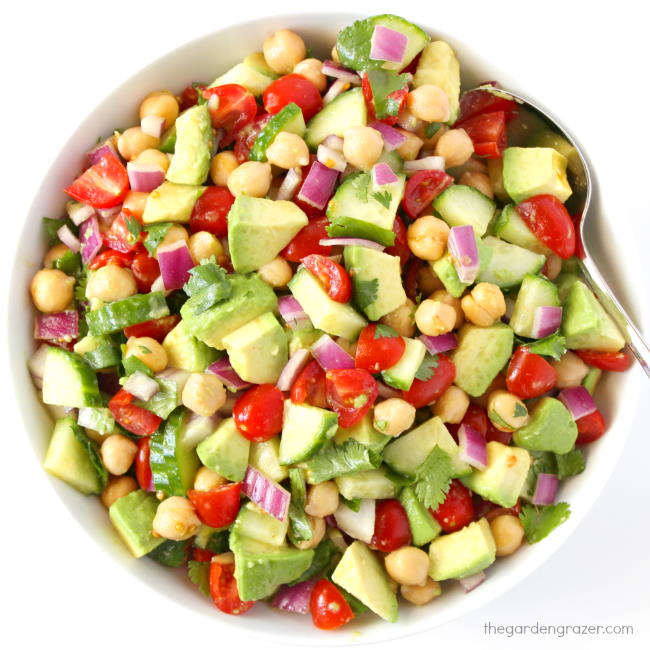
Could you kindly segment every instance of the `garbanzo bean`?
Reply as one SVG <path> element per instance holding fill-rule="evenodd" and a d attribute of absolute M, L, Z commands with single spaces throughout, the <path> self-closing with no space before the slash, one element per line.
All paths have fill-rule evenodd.
<path fill-rule="evenodd" d="M 112 264 L 108 264 L 92 272 L 89 276 L 86 288 L 86 297 L 90 299 L 95 298 L 105 302 L 110 302 L 122 299 L 128 297 L 137 293 L 137 285 L 134 276 L 130 269 L 125 268 Z"/>
<path fill-rule="evenodd" d="M 492 199 L 494 195 L 491 182 L 488 176 L 484 173 L 472 171 L 466 171 L 460 176 L 459 184 L 473 187 Z"/>
<path fill-rule="evenodd" d="M 116 476 L 110 478 L 101 495 L 101 500 L 105 507 L 108 508 L 117 500 L 138 489 L 138 486 L 135 480 L 130 476 Z"/>
<path fill-rule="evenodd" d="M 40 311 L 46 313 L 53 313 L 62 311 L 69 305 L 73 298 L 73 292 L 75 281 L 73 277 L 67 275 L 62 271 L 55 269 L 41 269 L 34 276 L 30 285 L 30 290 L 33 302 L 36 308 Z"/>
<path fill-rule="evenodd" d="M 205 231 L 198 231 L 189 237 L 188 246 L 192 259 L 195 264 L 199 264 L 201 260 L 208 259 L 213 256 L 218 260 L 224 253 L 223 245 L 212 233 Z"/>
<path fill-rule="evenodd" d="M 427 299 L 421 302 L 415 313 L 415 321 L 418 328 L 422 333 L 431 336 L 437 336 L 451 331 L 456 321 L 456 313 L 453 307 L 444 303 Z"/>
<path fill-rule="evenodd" d="M 156 149 L 146 149 L 139 154 L 135 159 L 134 162 L 138 164 L 153 166 L 158 167 L 165 172 L 168 170 L 170 163 L 169 157 L 163 152 Z"/>
<path fill-rule="evenodd" d="M 337 509 L 339 505 L 339 492 L 336 484 L 332 481 L 325 481 L 325 482 L 311 486 L 308 491 L 305 506 L 305 512 L 309 515 L 316 517 L 323 518 L 334 513 Z"/>
<path fill-rule="evenodd" d="M 353 166 L 364 171 L 368 171 L 378 160 L 383 150 L 383 139 L 380 133 L 376 130 L 370 127 L 364 126 L 356 126 L 347 129 L 344 134 L 343 152 L 346 159 Z"/>
<path fill-rule="evenodd" d="M 326 531 L 326 526 L 324 518 L 310 516 L 308 515 L 309 524 L 312 531 L 312 536 L 310 540 L 303 541 L 296 544 L 296 547 L 302 550 L 306 550 L 314 548 L 322 541 Z"/>
<path fill-rule="evenodd" d="M 287 261 L 281 257 L 277 257 L 258 269 L 258 274 L 266 283 L 275 288 L 285 287 L 291 279 L 293 275 L 293 270 Z"/>
<path fill-rule="evenodd" d="M 383 434 L 394 437 L 398 436 L 412 426 L 415 419 L 416 410 L 411 404 L 400 398 L 390 398 L 376 404 L 374 409 L 373 424 L 374 428 Z"/>
<path fill-rule="evenodd" d="M 103 463 L 107 470 L 113 475 L 118 476 L 126 473 L 132 464 L 138 449 L 137 445 L 131 440 L 125 436 L 120 434 L 113 434 L 103 440 L 100 450 Z"/>
<path fill-rule="evenodd" d="M 280 131 L 266 151 L 267 160 L 272 164 L 283 169 L 290 169 L 296 167 L 301 167 L 307 165 L 309 161 L 309 150 L 304 140 L 298 135 L 284 131 Z"/>
<path fill-rule="evenodd" d="M 235 155 L 232 151 L 224 151 L 218 153 L 212 158 L 210 168 L 210 176 L 214 184 L 221 187 L 227 187 L 228 179 L 233 170 L 237 168 L 239 164 Z"/>
<path fill-rule="evenodd" d="M 201 524 L 190 501 L 183 497 L 177 496 L 173 496 L 166 499 L 159 504 L 154 518 L 152 527 L 154 533 L 160 537 L 178 541 L 188 539 L 197 532 Z"/>
<path fill-rule="evenodd" d="M 444 289 L 439 289 L 430 294 L 430 299 L 441 302 L 450 306 L 453 307 L 456 313 L 456 320 L 453 329 L 458 329 L 463 323 L 465 319 L 461 304 L 461 300 L 453 296 Z"/>
<path fill-rule="evenodd" d="M 123 209 L 128 212 L 133 216 L 137 218 L 141 218 L 144 212 L 145 206 L 150 193 L 129 191 L 126 196 L 123 205 Z"/>
<path fill-rule="evenodd" d="M 467 161 L 474 151 L 473 142 L 464 129 L 460 128 L 458 129 L 452 129 L 442 134 L 436 143 L 434 151 L 436 156 L 442 156 L 445 160 L 445 167 L 447 168 L 459 166 Z"/>
<path fill-rule="evenodd" d="M 396 129 L 406 138 L 396 150 L 401 158 L 406 161 L 411 161 L 416 159 L 424 143 L 422 139 L 412 132 L 400 128 Z"/>
<path fill-rule="evenodd" d="M 140 119 L 149 116 L 157 116 L 165 119 L 165 129 L 169 128 L 175 121 L 179 114 L 179 105 L 175 96 L 168 91 L 156 91 L 149 94 L 142 102 L 139 109 L 139 115 Z"/>
<path fill-rule="evenodd" d="M 416 605 L 420 606 L 426 604 L 441 594 L 441 588 L 439 584 L 428 577 L 424 585 L 402 585 L 400 588 L 400 593 L 404 599 Z"/>
<path fill-rule="evenodd" d="M 390 577 L 401 585 L 406 585 L 413 586 L 418 585 L 422 586 L 426 583 L 428 576 L 428 571 L 430 562 L 428 554 L 424 551 L 414 546 L 404 546 L 389 553 L 384 559 L 386 569 Z"/>
<path fill-rule="evenodd" d="M 505 298 L 500 288 L 492 283 L 480 282 L 472 289 L 471 293 L 463 297 L 461 301 L 461 306 L 467 320 L 478 326 L 484 327 L 488 327 L 492 325 L 505 314 L 506 310 Z"/>
<path fill-rule="evenodd" d="M 456 424 L 461 422 L 469 406 L 469 397 L 462 389 L 454 385 L 452 385 L 439 397 L 431 408 L 433 414 L 439 417 L 443 422 Z"/>
<path fill-rule="evenodd" d="M 524 534 L 524 529 L 518 517 L 511 515 L 499 515 L 490 521 L 490 526 L 496 547 L 496 555 L 499 557 L 507 556 L 515 552 L 522 545 Z"/>
<path fill-rule="evenodd" d="M 209 491 L 227 483 L 227 479 L 207 467 L 201 467 L 196 473 L 194 481 L 194 490 Z"/>
<path fill-rule="evenodd" d="M 263 46 L 263 51 L 266 62 L 273 71 L 282 75 L 292 72 L 294 67 L 306 57 L 307 52 L 305 44 L 302 38 L 297 34 L 287 29 L 281 29 L 265 39 Z"/>
<path fill-rule="evenodd" d="M 567 351 L 559 360 L 550 362 L 556 372 L 556 387 L 560 389 L 572 387 L 581 385 L 582 381 L 588 372 L 588 366 L 584 363 L 580 357 L 571 351 Z"/>
<path fill-rule="evenodd" d="M 55 261 L 67 253 L 69 249 L 65 244 L 61 243 L 62 244 L 57 244 L 48 249 L 43 259 L 43 266 L 46 268 L 52 268 Z"/>
<path fill-rule="evenodd" d="M 443 89 L 438 86 L 429 84 L 425 84 L 414 89 L 408 93 L 406 101 L 409 110 L 415 117 L 426 122 L 446 122 L 449 118 L 450 109 L 448 96 Z"/>
<path fill-rule="evenodd" d="M 132 161 L 140 154 L 147 149 L 158 148 L 160 143 L 159 138 L 147 134 L 142 131 L 141 127 L 137 126 L 125 130 L 118 138 L 117 147 L 120 154 L 128 161 Z"/>
<path fill-rule="evenodd" d="M 192 373 L 187 380 L 182 393 L 182 402 L 187 408 L 200 415 L 208 417 L 212 415 L 225 404 L 226 398 L 226 391 L 221 381 L 214 375 L 210 373 Z"/>
<path fill-rule="evenodd" d="M 411 300 L 407 298 L 406 303 L 380 318 L 379 322 L 393 328 L 400 336 L 408 337 L 412 337 L 415 332 L 415 304 Z"/>
<path fill-rule="evenodd" d="M 247 161 L 233 170 L 230 174 L 227 181 L 227 187 L 234 196 L 246 195 L 259 198 L 263 198 L 267 195 L 270 188 L 272 177 L 270 164 L 254 161 Z"/>
<path fill-rule="evenodd" d="M 442 257 L 445 251 L 450 230 L 449 226 L 443 220 L 433 216 L 422 216 L 415 220 L 408 228 L 407 232 L 408 246 L 412 253 L 418 258 L 429 261 L 435 261 Z"/>
<path fill-rule="evenodd" d="M 299 62 L 294 66 L 293 73 L 302 75 L 314 84 L 320 92 L 324 91 L 327 85 L 327 77 L 321 72 L 322 63 L 319 59 L 313 58 L 309 58 Z"/>
<path fill-rule="evenodd" d="M 490 419 L 493 425 L 498 429 L 502 431 L 510 432 L 525 426 L 529 420 L 529 416 L 527 408 L 523 401 L 516 396 L 504 390 L 498 390 L 493 392 L 489 395 L 487 408 Z"/>
<path fill-rule="evenodd" d="M 133 356 L 138 359 L 154 372 L 160 372 L 166 368 L 168 363 L 167 354 L 165 350 L 159 342 L 150 337 L 131 337 L 127 340 L 126 347 L 126 357 Z"/>

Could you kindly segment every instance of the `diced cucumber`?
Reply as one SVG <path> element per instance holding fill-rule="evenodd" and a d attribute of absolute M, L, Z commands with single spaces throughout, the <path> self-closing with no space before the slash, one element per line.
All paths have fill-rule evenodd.
<path fill-rule="evenodd" d="M 403 170 L 404 161 L 396 150 L 388 151 L 385 148 L 377 162 L 377 164 L 381 163 L 385 163 L 390 166 L 394 173 L 398 174 L 402 172 Z"/>
<path fill-rule="evenodd" d="M 87 312 L 86 317 L 89 333 L 93 335 L 102 335 L 120 331 L 126 327 L 170 315 L 163 291 L 146 294 L 139 294 L 107 304 L 98 310 Z"/>
<path fill-rule="evenodd" d="M 339 445 L 343 444 L 346 440 L 352 439 L 370 448 L 375 451 L 380 452 L 392 438 L 378 432 L 373 426 L 373 415 L 371 410 L 356 424 L 351 427 L 345 428 L 339 427 L 334 438 L 335 444 Z"/>
<path fill-rule="evenodd" d="M 403 354 L 399 361 L 393 366 L 381 372 L 384 381 L 389 385 L 395 388 L 403 390 L 409 390 L 412 384 L 416 374 L 421 365 L 426 353 L 426 349 L 424 345 L 420 340 L 403 337 L 406 346 Z"/>
<path fill-rule="evenodd" d="M 305 132 L 305 124 L 302 111 L 298 105 L 294 103 L 289 103 L 271 118 L 258 135 L 250 151 L 249 160 L 266 162 L 266 151 L 273 142 L 279 133 L 283 131 L 303 137 Z"/>
<path fill-rule="evenodd" d="M 289 517 L 282 521 L 277 519 L 263 511 L 251 502 L 248 502 L 241 508 L 232 528 L 232 533 L 237 536 L 241 536 L 262 542 L 277 547 L 283 545 L 289 525 Z"/>
<path fill-rule="evenodd" d="M 164 566 L 173 567 L 179 567 L 185 564 L 188 558 L 190 540 L 183 540 L 179 541 L 173 540 L 165 540 L 162 544 L 146 555 Z"/>
<path fill-rule="evenodd" d="M 290 465 L 304 461 L 313 455 L 331 438 L 335 435 L 338 427 L 338 419 L 336 414 L 327 410 L 305 404 L 295 404 L 288 398 L 284 404 L 284 416 L 280 447 L 279 461 L 281 465 Z"/>
<path fill-rule="evenodd" d="M 527 274 L 533 275 L 538 273 L 544 265 L 546 259 L 544 255 L 538 254 L 516 245 L 508 243 L 496 237 L 486 236 L 481 242 L 492 251 L 488 263 L 479 270 L 478 281 L 493 283 L 503 289 L 508 289 L 520 285 Z"/>
<path fill-rule="evenodd" d="M 447 223 L 450 227 L 462 225 L 471 225 L 474 229 L 475 234 L 480 238 L 484 235 L 495 212 L 495 203 L 483 193 L 472 187 L 464 185 L 452 185 L 440 194 L 433 202 L 433 206 L 436 211 Z"/>
<path fill-rule="evenodd" d="M 86 336 L 77 343 L 73 348 L 74 352 L 82 356 L 85 361 L 95 370 L 113 367 L 119 364 L 122 358 L 121 353 L 120 346 L 108 336 Z"/>
<path fill-rule="evenodd" d="M 222 422 L 214 433 L 199 444 L 197 448 L 197 453 L 202 464 L 231 481 L 239 481 L 243 480 L 248 463 L 250 442 L 240 434 L 232 418 Z"/>
<path fill-rule="evenodd" d="M 154 494 L 141 490 L 137 490 L 122 497 L 113 503 L 109 509 L 109 518 L 127 547 L 134 557 L 139 558 L 149 553 L 166 541 L 164 537 L 154 537 L 152 533 L 153 523 L 159 502 Z"/>
<path fill-rule="evenodd" d="M 280 436 L 275 436 L 268 441 L 253 443 L 250 444 L 249 465 L 258 470 L 276 482 L 280 482 L 288 477 L 288 470 L 284 466 L 280 465 L 279 459 L 280 449 Z"/>
<path fill-rule="evenodd" d="M 340 95 L 328 104 L 308 122 L 305 134 L 305 141 L 312 150 L 316 150 L 318 146 L 328 135 L 333 134 L 342 137 L 345 131 L 350 127 L 366 125 L 367 115 L 366 105 L 361 88 L 355 88 Z"/>
<path fill-rule="evenodd" d="M 103 403 L 100 395 L 95 372 L 80 356 L 64 349 L 52 346 L 47 350 L 43 378 L 43 402 L 46 404 L 71 407 L 102 407 Z"/>
<path fill-rule="evenodd" d="M 516 211 L 514 204 L 508 204 L 503 209 L 497 218 L 494 225 L 494 234 L 505 241 L 527 249 L 536 253 L 547 255 L 551 252 L 532 232 Z"/>
<path fill-rule="evenodd" d="M 359 498 L 364 499 L 380 499 L 393 498 L 396 494 L 397 489 L 395 484 L 387 477 L 384 469 L 379 468 L 340 476 L 334 479 L 340 494 L 345 498 L 350 500 Z"/>
<path fill-rule="evenodd" d="M 602 375 L 602 370 L 595 367 L 591 367 L 582 382 L 582 386 L 583 386 L 588 390 L 590 394 L 594 394 L 596 387 Z"/>
<path fill-rule="evenodd" d="M 519 336 L 533 338 L 533 324 L 536 308 L 542 306 L 560 306 L 557 287 L 551 282 L 542 276 L 526 275 L 519 290 L 512 315 L 509 324 L 513 331 Z"/>
<path fill-rule="evenodd" d="M 417 498 L 413 489 L 411 486 L 405 486 L 400 494 L 399 499 L 407 515 L 411 531 L 414 546 L 421 546 L 428 543 L 439 535 L 441 531 L 441 527 L 428 510 L 422 504 Z"/>

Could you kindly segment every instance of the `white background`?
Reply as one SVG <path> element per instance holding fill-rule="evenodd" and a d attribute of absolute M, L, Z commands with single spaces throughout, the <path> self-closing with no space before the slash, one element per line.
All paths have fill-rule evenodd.
<path fill-rule="evenodd" d="M 442 28 L 526 82 L 526 88 L 561 115 L 589 151 L 596 168 L 608 167 L 606 177 L 600 177 L 603 194 L 615 197 L 620 210 L 608 216 L 614 228 L 630 230 L 629 250 L 621 252 L 621 263 L 631 256 L 647 257 L 648 209 L 648 43 L 647 24 L 637 2 L 455 2 L 400 5 L 357 0 L 354 4 L 337 0 L 307 9 L 304 2 L 285 0 L 281 6 L 247 0 L 236 2 L 93 1 L 77 2 L 16 2 L 3 11 L 3 32 L 0 43 L 3 74 L 1 95 L 2 127 L 0 160 L 3 195 L 3 243 L 6 248 L 45 170 L 79 120 L 117 84 L 157 56 L 204 33 L 241 20 L 277 12 L 348 9 L 370 14 L 392 11 Z M 4 439 L 0 464 L 4 494 L 0 508 L 2 616 L 0 647 L 11 649 L 144 648 L 247 647 L 245 633 L 219 628 L 211 639 L 195 638 L 189 619 L 173 616 L 168 601 L 113 568 L 107 558 L 79 531 L 61 502 L 50 493 L 31 451 L 21 438 L 21 426 L 11 404 L 3 404 Z M 647 481 L 650 439 L 645 408 L 640 408 L 622 460 L 600 499 L 567 544 L 528 580 L 487 607 L 426 634 L 376 647 L 399 649 L 419 644 L 464 648 L 479 644 L 483 648 L 589 647 L 646 648 L 650 646 L 650 579 Z M 633 637 L 509 638 L 483 635 L 483 624 L 489 621 L 494 624 L 633 624 Z M 647 260 L 637 293 L 645 299 L 646 312 L 638 302 L 632 311 L 650 333 Z"/>

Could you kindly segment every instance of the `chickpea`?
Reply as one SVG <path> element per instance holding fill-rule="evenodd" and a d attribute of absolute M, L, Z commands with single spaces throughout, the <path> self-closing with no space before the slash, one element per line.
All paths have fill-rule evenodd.
<path fill-rule="evenodd" d="M 588 366 L 584 363 L 580 357 L 571 351 L 567 351 L 558 361 L 552 361 L 551 364 L 554 368 L 556 372 L 556 387 L 560 389 L 578 386 L 581 385 L 582 381 L 588 372 Z"/>
<path fill-rule="evenodd" d="M 470 171 L 466 171 L 460 176 L 459 184 L 472 187 L 478 190 L 491 199 L 494 196 L 490 179 L 486 174 L 480 172 Z"/>
<path fill-rule="evenodd" d="M 105 507 L 108 508 L 119 499 L 138 489 L 138 486 L 135 480 L 129 476 L 121 476 L 117 477 L 111 477 L 108 482 L 101 495 L 101 500 Z"/>
<path fill-rule="evenodd" d="M 214 184 L 221 187 L 227 187 L 228 179 L 230 175 L 239 165 L 239 164 L 235 155 L 232 151 L 224 151 L 218 153 L 212 158 L 210 168 L 210 176 Z"/>
<path fill-rule="evenodd" d="M 473 142 L 464 129 L 460 128 L 458 129 L 451 129 L 440 136 L 435 146 L 435 155 L 442 156 L 445 160 L 445 168 L 458 166 L 466 162 L 474 152 Z"/>
<path fill-rule="evenodd" d="M 525 426 L 529 420 L 528 410 L 523 401 L 513 394 L 503 390 L 497 390 L 489 394 L 487 407 L 488 415 L 493 425 L 501 431 L 511 432 Z"/>
<path fill-rule="evenodd" d="M 492 189 L 495 196 L 496 196 L 502 201 L 507 203 L 510 199 L 505 189 L 503 182 L 503 162 L 502 158 L 496 158 L 487 160 L 487 167 Z"/>
<path fill-rule="evenodd" d="M 293 67 L 293 73 L 302 75 L 314 84 L 321 93 L 326 89 L 327 83 L 327 77 L 321 72 L 322 63 L 319 59 L 313 58 L 309 58 L 299 62 Z"/>
<path fill-rule="evenodd" d="M 119 135 L 117 145 L 119 153 L 128 161 L 132 161 L 140 154 L 147 149 L 156 148 L 160 145 L 159 138 L 147 134 L 142 131 L 141 127 L 138 126 L 127 129 Z"/>
<path fill-rule="evenodd" d="M 422 216 L 414 221 L 408 228 L 407 233 L 408 245 L 411 252 L 417 257 L 429 261 L 435 261 L 441 258 L 445 251 L 450 230 L 449 226 L 443 220 L 433 216 Z"/>
<path fill-rule="evenodd" d="M 545 269 L 545 274 L 548 279 L 552 281 L 555 280 L 560 273 L 562 269 L 562 259 L 557 255 L 552 253 L 547 256 L 546 260 Z"/>
<path fill-rule="evenodd" d="M 65 244 L 61 243 L 53 246 L 47 251 L 43 259 L 43 266 L 48 269 L 53 267 L 55 261 L 61 257 L 68 252 L 69 248 Z"/>
<path fill-rule="evenodd" d="M 41 269 L 34 276 L 30 285 L 30 290 L 33 302 L 36 308 L 40 311 L 46 313 L 55 313 L 63 310 L 69 305 L 73 298 L 73 292 L 75 281 L 73 277 L 67 275 L 62 271 L 55 269 Z"/>
<path fill-rule="evenodd" d="M 213 256 L 217 259 L 223 255 L 224 251 L 222 244 L 212 233 L 205 231 L 199 231 L 190 236 L 188 242 L 188 246 L 192 259 L 195 264 L 199 264 L 201 260 L 208 259 Z"/>
<path fill-rule="evenodd" d="M 404 400 L 399 398 L 389 398 L 377 404 L 374 409 L 373 427 L 384 435 L 396 437 L 411 427 L 415 419 L 416 409 L 410 404 Z"/>
<path fill-rule="evenodd" d="M 122 299 L 128 297 L 137 293 L 137 285 L 133 275 L 130 269 L 120 267 L 114 264 L 109 264 L 94 271 L 89 277 L 86 289 L 86 297 L 90 299 L 95 298 L 105 302 L 110 302 Z"/>
<path fill-rule="evenodd" d="M 170 228 L 165 236 L 159 244 L 157 249 L 163 249 L 180 240 L 189 241 L 189 236 L 187 231 L 185 227 L 179 225 L 173 224 Z"/>
<path fill-rule="evenodd" d="M 444 286 L 437 275 L 433 270 L 430 264 L 426 264 L 421 266 L 418 272 L 418 287 L 423 294 L 431 294 L 436 291 L 444 288 Z"/>
<path fill-rule="evenodd" d="M 453 329 L 458 329 L 463 324 L 465 319 L 461 304 L 461 300 L 453 296 L 444 289 L 441 289 L 434 292 L 430 297 L 431 300 L 438 301 L 453 307 L 456 313 L 456 320 Z"/>
<path fill-rule="evenodd" d="M 424 585 L 402 585 L 400 588 L 400 593 L 404 599 L 418 606 L 425 605 L 441 594 L 441 588 L 439 584 L 428 577 Z"/>
<path fill-rule="evenodd" d="M 225 404 L 226 398 L 226 391 L 220 380 L 214 375 L 210 373 L 199 373 L 197 372 L 190 375 L 182 391 L 182 402 L 184 406 L 196 413 L 203 416 L 208 417 L 212 415 Z"/>
<path fill-rule="evenodd" d="M 294 67 L 306 57 L 307 52 L 305 44 L 302 38 L 292 31 L 285 29 L 281 29 L 265 39 L 263 46 L 263 52 L 266 62 L 273 71 L 278 74 L 284 75 L 292 72 Z"/>
<path fill-rule="evenodd" d="M 323 518 L 334 513 L 337 509 L 339 505 L 339 491 L 334 481 L 326 481 L 325 482 L 311 486 L 308 491 L 305 507 L 305 512 L 313 517 Z"/>
<path fill-rule="evenodd" d="M 422 139 L 412 132 L 400 128 L 396 129 L 406 138 L 402 144 L 396 150 L 402 159 L 406 161 L 411 161 L 416 159 L 424 143 Z"/>
<path fill-rule="evenodd" d="M 346 159 L 350 164 L 364 171 L 368 171 L 378 160 L 383 150 L 383 139 L 380 133 L 376 130 L 370 127 L 364 126 L 356 126 L 347 129 L 344 134 L 343 152 Z"/>
<path fill-rule="evenodd" d="M 253 161 L 247 161 L 233 170 L 230 174 L 227 181 L 227 187 L 234 196 L 246 195 L 261 198 L 266 196 L 270 188 L 272 178 L 271 167 L 270 163 L 265 163 Z"/>
<path fill-rule="evenodd" d="M 434 415 L 439 417 L 443 422 L 456 424 L 461 422 L 469 406 L 469 397 L 462 389 L 452 384 L 438 399 L 431 408 Z"/>
<path fill-rule="evenodd" d="M 424 84 L 414 89 L 407 95 L 406 102 L 409 110 L 415 117 L 426 122 L 445 122 L 449 120 L 450 112 L 449 100 L 447 95 L 443 89 L 438 86 L 428 84 Z"/>
<path fill-rule="evenodd" d="M 415 310 L 415 304 L 411 300 L 407 298 L 406 302 L 401 306 L 390 312 L 382 317 L 379 322 L 393 328 L 400 336 L 411 337 L 415 334 L 415 322 L 414 318 Z"/>
<path fill-rule="evenodd" d="M 506 514 L 498 516 L 490 521 L 490 526 L 496 547 L 496 556 L 501 557 L 510 555 L 516 551 L 522 544 L 524 535 L 524 529 L 518 517 Z"/>
<path fill-rule="evenodd" d="M 142 102 L 139 109 L 139 115 L 140 119 L 150 116 L 164 117 L 165 121 L 164 129 L 168 129 L 174 123 L 179 114 L 179 104 L 175 96 L 170 91 L 156 91 L 149 94 Z"/>
<path fill-rule="evenodd" d="M 268 162 L 283 169 L 290 169 L 296 167 L 301 167 L 307 165 L 309 161 L 309 150 L 304 140 L 298 135 L 284 131 L 280 131 L 266 151 L 266 154 Z"/>
<path fill-rule="evenodd" d="M 437 336 L 451 331 L 456 321 L 456 313 L 453 307 L 444 303 L 428 299 L 420 303 L 415 313 L 415 321 L 418 328 L 422 333 L 431 336 Z"/>
<path fill-rule="evenodd" d="M 177 496 L 173 496 L 166 499 L 159 504 L 153 522 L 153 531 L 155 535 L 168 539 L 179 541 L 187 539 L 194 535 L 201 525 L 201 523 L 195 512 L 194 508 L 189 500 L 183 497 Z"/>
<path fill-rule="evenodd" d="M 141 218 L 144 212 L 145 206 L 150 193 L 129 191 L 126 196 L 123 204 L 123 208 L 136 218 Z"/>
<path fill-rule="evenodd" d="M 467 320 L 478 326 L 485 327 L 491 326 L 505 314 L 506 308 L 505 299 L 500 288 L 492 283 L 480 282 L 472 289 L 471 293 L 463 297 L 461 301 L 461 306 Z"/>
<path fill-rule="evenodd" d="M 146 149 L 139 154 L 135 159 L 134 162 L 138 164 L 158 167 L 165 172 L 168 170 L 170 164 L 170 160 L 167 154 L 157 149 Z"/>
<path fill-rule="evenodd" d="M 127 437 L 120 434 L 109 435 L 102 443 L 100 450 L 103 463 L 107 470 L 112 474 L 118 476 L 126 473 L 132 464 L 138 449 L 137 445 Z"/>
<path fill-rule="evenodd" d="M 310 540 L 303 541 L 295 544 L 296 547 L 301 550 L 306 550 L 314 548 L 322 541 L 326 531 L 326 526 L 324 518 L 310 516 L 308 515 L 309 524 L 312 531 L 312 536 Z"/>
<path fill-rule="evenodd" d="M 443 124 L 436 131 L 431 137 L 427 138 L 424 132 L 424 125 L 418 131 L 418 136 L 423 139 L 423 146 L 428 150 L 434 150 L 437 143 L 444 134 L 450 130 L 448 126 Z"/>
<path fill-rule="evenodd" d="M 422 586 L 426 584 L 428 576 L 428 571 L 430 562 L 428 554 L 419 548 L 412 546 L 404 546 L 391 552 L 384 558 L 386 570 L 391 578 L 401 585 L 413 586 L 418 585 Z"/>
<path fill-rule="evenodd" d="M 194 481 L 194 490 L 208 491 L 219 487 L 227 483 L 227 480 L 222 476 L 207 467 L 201 467 L 196 473 Z"/>
<path fill-rule="evenodd" d="M 291 279 L 293 275 L 293 270 L 287 261 L 281 257 L 276 258 L 259 268 L 258 273 L 261 279 L 271 286 L 275 288 L 285 287 Z"/>
<path fill-rule="evenodd" d="M 126 347 L 126 357 L 133 356 L 138 359 L 154 372 L 160 372 L 166 368 L 168 363 L 167 353 L 160 343 L 150 337 L 131 337 L 127 340 Z"/>

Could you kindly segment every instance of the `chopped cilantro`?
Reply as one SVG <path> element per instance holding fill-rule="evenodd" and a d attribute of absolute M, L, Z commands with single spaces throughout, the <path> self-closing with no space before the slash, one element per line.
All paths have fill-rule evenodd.
<path fill-rule="evenodd" d="M 389 209 L 392 199 L 392 194 L 387 190 L 383 192 L 373 192 L 372 197 L 383 206 L 384 208 Z"/>
<path fill-rule="evenodd" d="M 430 139 L 438 132 L 442 125 L 442 123 L 434 122 L 426 125 L 424 131 L 425 138 Z"/>
<path fill-rule="evenodd" d="M 527 416 L 528 412 L 527 408 L 523 404 L 518 401 L 517 401 L 514 408 L 514 412 L 513 413 L 514 417 L 522 417 Z"/>
<path fill-rule="evenodd" d="M 370 183 L 370 175 L 368 174 L 360 173 L 356 175 L 348 178 L 346 182 L 352 183 L 354 188 L 356 197 L 361 201 L 365 202 L 367 200 L 369 181 Z"/>
<path fill-rule="evenodd" d="M 202 562 L 191 560 L 188 563 L 188 576 L 191 582 L 198 586 L 200 592 L 206 597 L 210 597 L 209 578 L 210 566 L 210 562 Z"/>
<path fill-rule="evenodd" d="M 558 361 L 562 355 L 566 352 L 566 338 L 557 332 L 537 341 L 529 342 L 519 341 L 519 343 L 533 353 L 544 356 L 549 356 Z"/>
<path fill-rule="evenodd" d="M 374 428 L 382 432 L 386 430 L 388 423 L 386 420 L 375 420 L 373 424 Z"/>
<path fill-rule="evenodd" d="M 547 536 L 556 528 L 567 520 L 571 514 L 569 504 L 565 502 L 561 502 L 556 504 L 543 506 L 524 505 L 519 516 L 521 522 L 524 528 L 524 533 L 529 544 L 533 544 L 539 542 Z"/>
<path fill-rule="evenodd" d="M 369 280 L 363 280 L 356 277 L 354 279 L 355 296 L 358 306 L 363 310 L 377 300 L 379 284 L 378 279 L 374 278 Z"/>
<path fill-rule="evenodd" d="M 377 323 L 375 328 L 374 339 L 389 338 L 396 338 L 400 335 L 390 326 L 379 323 Z"/>
<path fill-rule="evenodd" d="M 437 355 L 433 355 L 428 352 L 426 352 L 425 356 L 415 375 L 415 378 L 422 381 L 427 381 L 433 377 L 435 369 L 438 367 L 438 359 Z"/>
<path fill-rule="evenodd" d="M 80 253 L 74 253 L 70 250 L 67 250 L 62 256 L 55 260 L 53 266 L 57 269 L 62 271 L 68 275 L 75 276 L 78 274 L 81 269 L 82 263 Z"/>
<path fill-rule="evenodd" d="M 165 222 L 166 223 L 157 223 L 145 227 L 146 235 L 144 241 L 144 245 L 150 255 L 154 255 L 158 247 L 171 228 L 173 224 Z"/>
<path fill-rule="evenodd" d="M 67 225 L 76 236 L 78 233 L 78 229 L 68 217 L 62 218 L 49 218 L 45 217 L 43 220 L 43 225 L 49 246 L 61 243 L 59 238 L 57 232 L 62 226 Z"/>
<path fill-rule="evenodd" d="M 416 470 L 416 481 L 414 489 L 416 495 L 425 508 L 435 508 L 443 502 L 449 489 L 453 472 L 451 458 L 443 449 L 436 445 L 427 457 Z"/>
<path fill-rule="evenodd" d="M 408 87 L 408 78 L 406 74 L 399 74 L 391 70 L 377 69 L 367 71 L 366 74 L 372 93 L 372 99 L 377 119 L 382 119 L 397 116 L 401 107 L 401 103 L 400 99 L 390 95 L 398 91 Z"/>
<path fill-rule="evenodd" d="M 144 354 L 151 354 L 151 350 L 147 347 L 143 345 L 139 345 L 138 347 L 140 351 Z"/>
<path fill-rule="evenodd" d="M 183 288 L 183 289 L 188 296 L 192 296 L 209 286 L 216 285 L 220 286 L 220 291 L 229 294 L 230 286 L 226 278 L 226 271 L 214 262 L 208 262 L 194 267 L 190 271 L 190 278 Z"/>
<path fill-rule="evenodd" d="M 123 358 L 122 363 L 124 370 L 125 375 L 130 375 L 137 371 L 140 371 L 144 373 L 148 376 L 152 377 L 153 373 L 150 368 L 134 355 Z"/>
<path fill-rule="evenodd" d="M 513 427 L 508 424 L 495 410 L 491 410 L 488 414 L 490 420 L 502 430 L 507 431 L 512 431 Z"/>
<path fill-rule="evenodd" d="M 306 488 L 303 469 L 298 468 L 290 468 L 289 475 L 291 491 L 291 498 L 289 508 L 289 516 L 290 522 L 289 537 L 293 543 L 304 541 L 308 541 L 312 539 L 313 533 L 308 519 L 304 509 L 306 496 Z"/>
<path fill-rule="evenodd" d="M 142 227 L 136 218 L 131 215 L 126 214 L 124 218 L 125 224 L 130 234 L 129 241 L 130 244 L 133 244 L 137 242 L 139 238 L 142 231 Z"/>
<path fill-rule="evenodd" d="M 381 463 L 381 455 L 355 440 L 348 440 L 341 445 L 328 445 L 306 462 L 306 467 L 309 473 L 310 480 L 317 484 L 338 476 L 353 472 L 377 468 Z"/>
<path fill-rule="evenodd" d="M 584 454 L 582 450 L 576 448 L 565 454 L 556 454 L 557 472 L 558 478 L 562 479 L 582 473 L 585 469 L 586 463 Z"/>

